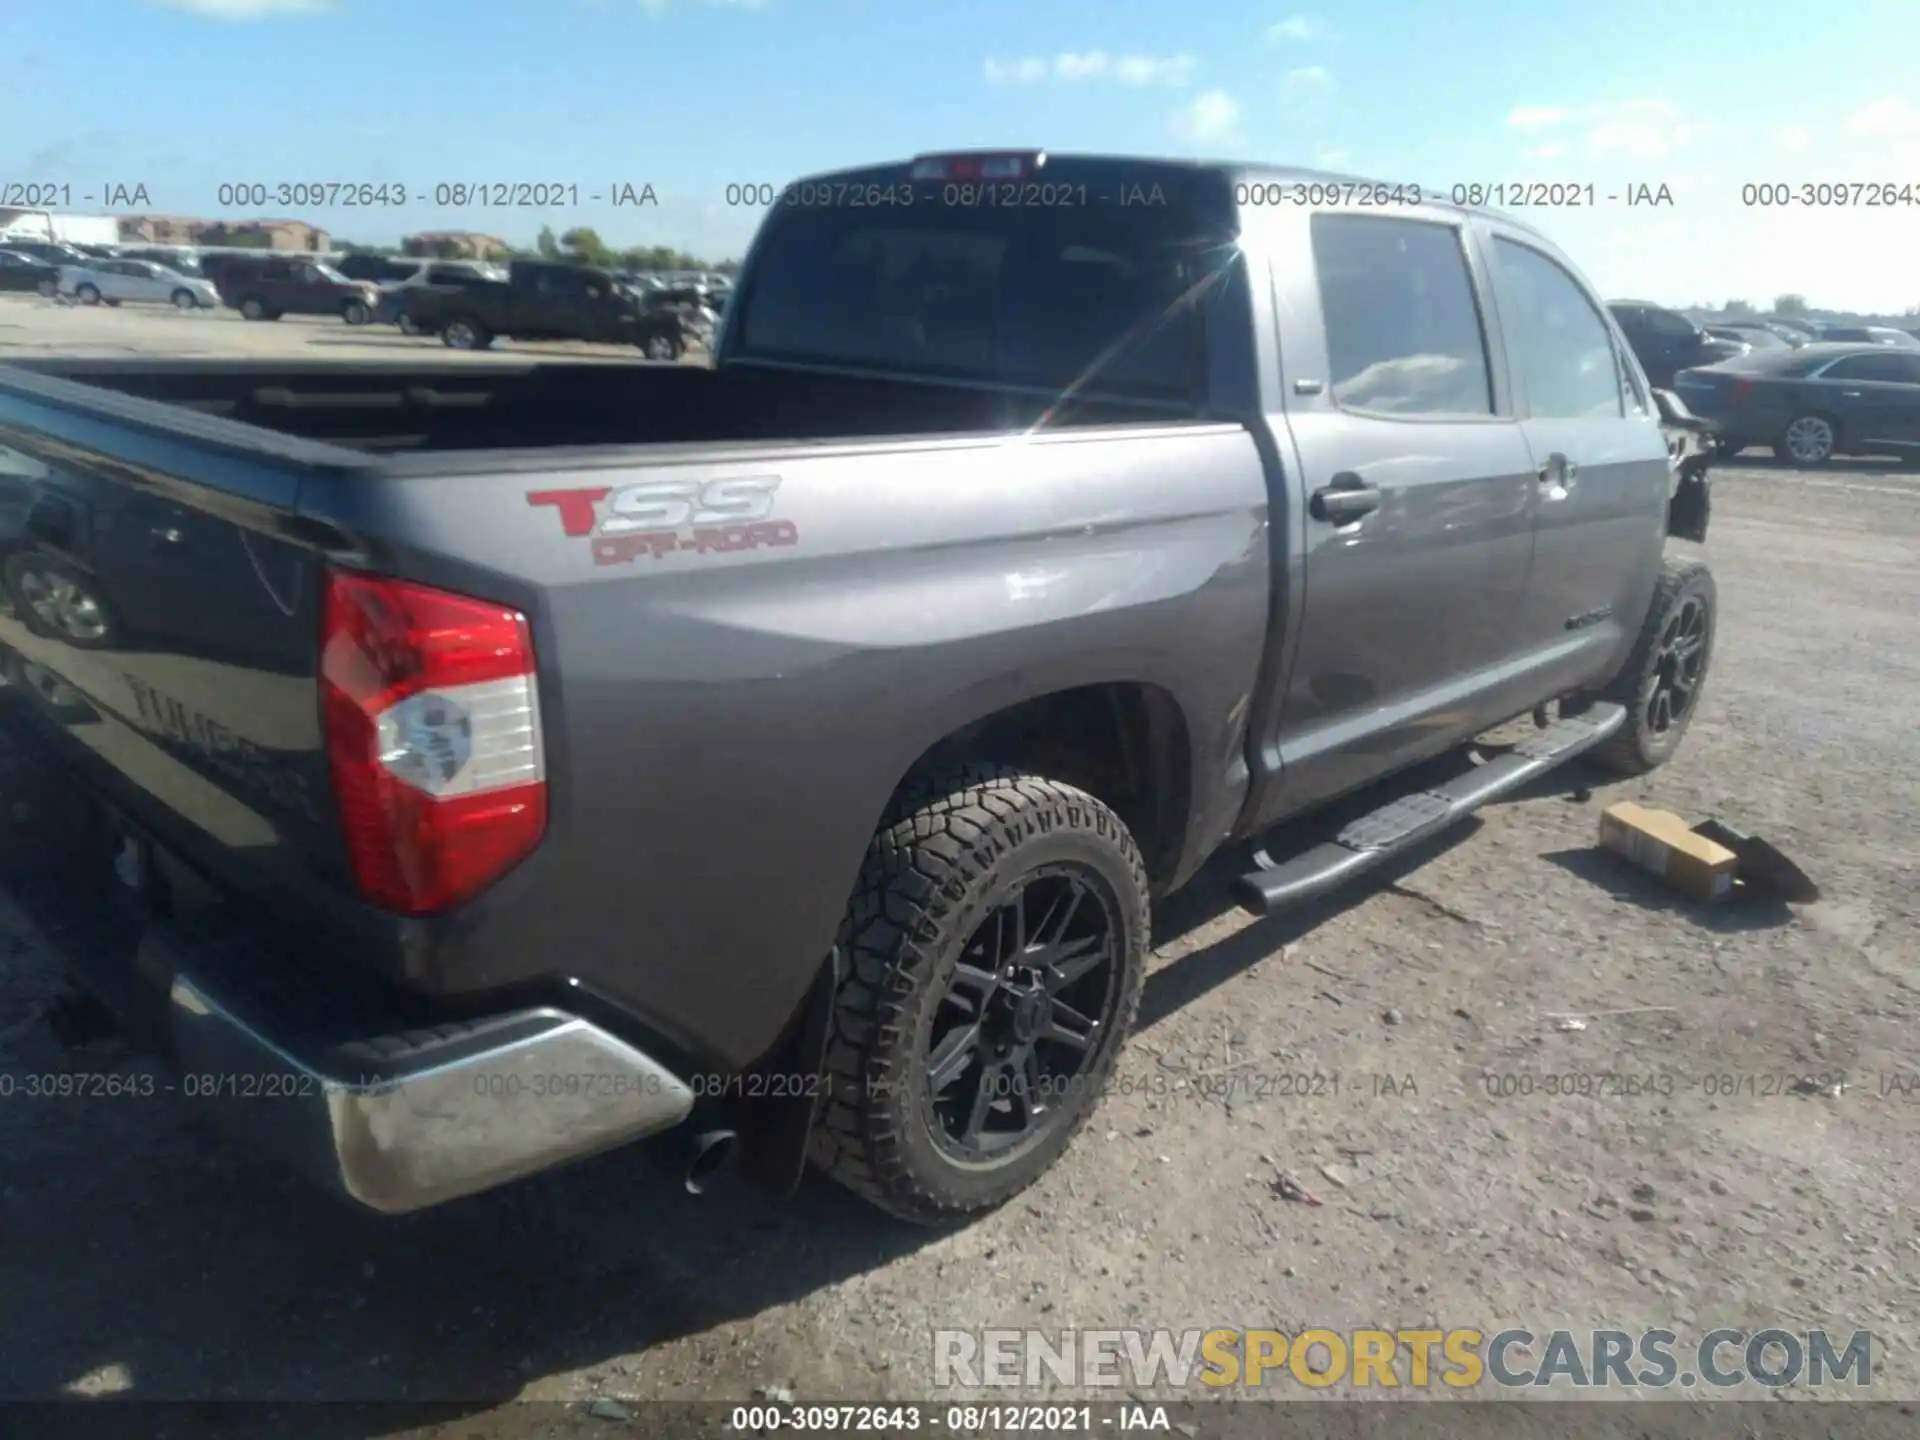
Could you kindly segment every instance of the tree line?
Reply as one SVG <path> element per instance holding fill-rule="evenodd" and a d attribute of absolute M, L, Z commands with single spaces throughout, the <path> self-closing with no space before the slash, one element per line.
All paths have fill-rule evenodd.
<path fill-rule="evenodd" d="M 576 227 L 556 234 L 551 226 L 541 228 L 532 248 L 512 246 L 505 255 L 490 257 L 497 259 L 530 259 L 585 264 L 616 271 L 694 271 L 733 274 L 739 267 L 738 259 L 711 261 L 668 245 L 617 247 L 607 244 L 592 227 Z M 397 256 L 406 254 L 405 245 L 375 245 L 335 239 L 335 250 Z"/>

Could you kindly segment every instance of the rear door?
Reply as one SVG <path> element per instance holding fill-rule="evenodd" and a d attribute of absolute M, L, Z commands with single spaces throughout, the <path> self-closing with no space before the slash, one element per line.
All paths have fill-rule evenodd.
<path fill-rule="evenodd" d="M 1876 352 L 1846 357 L 1832 363 L 1812 378 L 1816 386 L 1827 393 L 1834 416 L 1839 422 L 1841 441 L 1846 447 L 1882 445 L 1904 449 L 1920 442 L 1920 355 L 1891 347 Z"/>
<path fill-rule="evenodd" d="M 1458 214 L 1331 208 L 1314 212 L 1290 207 L 1251 222 L 1270 230 L 1285 414 L 1271 418 L 1291 433 L 1308 504 L 1294 521 L 1304 534 L 1305 593 L 1290 672 L 1283 677 L 1277 745 L 1282 772 L 1264 821 L 1328 798 L 1503 720 L 1526 685 L 1514 618 L 1524 593 L 1536 500 L 1530 452 L 1509 404 L 1495 336 L 1484 313 L 1482 276 Z"/>
<path fill-rule="evenodd" d="M 1607 322 L 1605 308 L 1563 259 L 1529 233 L 1489 220 L 1477 231 L 1494 284 L 1515 401 L 1535 468 L 1535 540 L 1526 596 L 1514 619 L 1539 667 L 1542 694 L 1571 688 L 1605 669 L 1639 626 L 1662 554 L 1671 477 L 1668 452 L 1656 411 Z"/>

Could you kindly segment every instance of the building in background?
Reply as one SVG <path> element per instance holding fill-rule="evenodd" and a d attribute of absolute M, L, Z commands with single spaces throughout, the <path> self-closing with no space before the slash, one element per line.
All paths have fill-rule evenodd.
<path fill-rule="evenodd" d="M 507 242 L 496 237 L 465 231 L 431 231 L 403 237 L 402 250 L 406 255 L 444 259 L 489 260 L 509 258 L 512 248 Z"/>
<path fill-rule="evenodd" d="M 9 240 L 53 241 L 79 245 L 112 245 L 120 239 L 119 230 L 115 217 L 79 215 L 33 209 L 0 207 L 0 245 Z"/>
<path fill-rule="evenodd" d="M 305 222 L 286 220 L 213 221 L 189 217 L 153 215 L 119 216 L 117 240 L 122 243 L 256 248 L 280 251 L 322 252 L 331 248 L 328 232 Z"/>

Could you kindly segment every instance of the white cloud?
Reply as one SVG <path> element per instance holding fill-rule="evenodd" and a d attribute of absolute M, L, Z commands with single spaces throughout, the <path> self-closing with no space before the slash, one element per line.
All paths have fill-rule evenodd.
<path fill-rule="evenodd" d="M 1112 66 L 1112 57 L 1102 50 L 1084 53 L 1065 52 L 1055 57 L 1054 72 L 1062 80 L 1076 80 L 1103 75 L 1109 72 Z"/>
<path fill-rule="evenodd" d="M 283 16 L 320 14 L 331 12 L 335 7 L 331 0 L 161 0 L 167 7 L 209 18 L 231 21 L 246 21 Z"/>
<path fill-rule="evenodd" d="M 1812 148 L 1813 140 L 1812 133 L 1806 126 L 1794 124 L 1776 127 L 1772 134 L 1773 145 L 1782 155 L 1797 156 L 1805 154 Z"/>
<path fill-rule="evenodd" d="M 1036 84 L 1050 78 L 1065 82 L 1107 78 L 1129 86 L 1184 86 L 1190 82 L 1198 61 L 1192 55 L 1116 55 L 1104 50 L 1084 52 L 1062 52 L 1049 61 L 1038 56 L 1008 60 L 989 59 L 985 62 L 984 75 L 991 85 Z"/>
<path fill-rule="evenodd" d="M 1306 15 L 1293 15 L 1269 27 L 1266 33 L 1268 39 L 1277 42 L 1307 43 L 1330 38 L 1332 32 L 1326 22 L 1318 17 Z"/>
<path fill-rule="evenodd" d="M 1843 126 L 1844 133 L 1850 138 L 1870 140 L 1909 139 L 1920 137 L 1920 107 L 1902 97 L 1887 97 L 1869 104 L 1848 117 Z"/>
<path fill-rule="evenodd" d="M 1678 106 L 1666 100 L 1628 100 L 1568 108 L 1529 106 L 1516 107 L 1507 116 L 1507 127 L 1528 134 L 1556 136 L 1525 152 L 1525 158 L 1553 158 L 1567 152 L 1566 133 L 1578 126 L 1584 130 L 1584 148 L 1591 158 L 1649 163 L 1665 160 L 1710 134 L 1710 126 L 1686 123 Z M 1550 156 L 1545 153 L 1551 145 L 1559 147 Z"/>
<path fill-rule="evenodd" d="M 1553 128 L 1565 123 L 1570 113 L 1564 109 L 1551 107 L 1521 106 L 1511 111 L 1507 119 L 1508 126 L 1517 130 L 1530 131 Z"/>
<path fill-rule="evenodd" d="M 1561 158 L 1567 153 L 1568 147 L 1566 143 L 1555 141 L 1525 148 L 1521 153 L 1521 158 L 1526 161 L 1549 161 Z"/>
<path fill-rule="evenodd" d="M 1282 107 L 1288 121 L 1297 125 L 1316 127 L 1325 125 L 1330 117 L 1332 100 L 1337 86 L 1331 74 L 1323 67 L 1310 66 L 1290 70 L 1282 76 L 1278 89 Z"/>
<path fill-rule="evenodd" d="M 1281 81 L 1283 89 L 1300 95 L 1329 94 L 1336 88 L 1333 76 L 1322 66 L 1308 66 L 1293 69 L 1286 72 Z"/>
<path fill-rule="evenodd" d="M 1177 111 L 1172 120 L 1172 130 L 1178 137 L 1199 142 L 1224 142 L 1237 136 L 1242 113 L 1240 105 L 1224 90 L 1215 89 L 1203 92 Z"/>
<path fill-rule="evenodd" d="M 989 84 L 1000 85 L 1037 83 L 1045 79 L 1048 73 L 1046 61 L 1036 58 L 1028 58 L 1006 61 L 989 58 L 984 65 L 984 75 Z"/>
<path fill-rule="evenodd" d="M 1123 83 L 1137 85 L 1162 85 L 1183 86 L 1189 83 L 1196 65 L 1195 58 L 1190 55 L 1181 54 L 1162 57 L 1144 56 L 1122 56 L 1116 66 L 1115 75 Z"/>

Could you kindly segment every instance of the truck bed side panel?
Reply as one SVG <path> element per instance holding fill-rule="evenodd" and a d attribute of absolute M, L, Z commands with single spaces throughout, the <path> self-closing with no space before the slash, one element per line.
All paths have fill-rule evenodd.
<path fill-rule="evenodd" d="M 350 530 L 393 538 L 382 568 L 469 588 L 490 572 L 500 598 L 533 594 L 553 789 L 552 829 L 537 855 L 444 928 L 445 988 L 491 987 L 562 974 L 605 994 L 693 1053 L 727 1065 L 751 1061 L 776 1039 L 832 942 L 871 834 L 896 786 L 928 748 L 960 727 L 1023 700 L 1086 684 L 1124 681 L 1159 687 L 1179 706 L 1193 747 L 1190 849 L 1222 838 L 1245 795 L 1244 720 L 1267 626 L 1266 485 L 1253 439 L 1237 426 L 1111 428 L 1040 439 L 971 439 L 740 449 L 731 459 L 551 468 L 436 477 L 315 491 L 315 510 Z M 702 486 L 751 480 L 772 496 L 751 548 L 696 550 L 697 527 L 655 524 L 673 543 L 663 551 L 604 533 L 620 505 L 641 524 L 684 518 L 631 499 L 637 484 Z M 570 534 L 558 492 L 594 496 L 595 533 Z"/>

